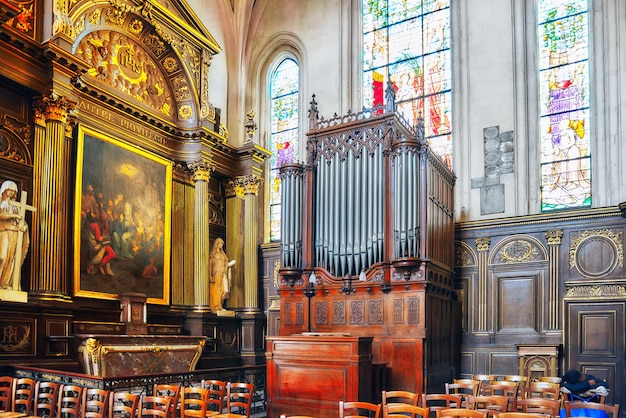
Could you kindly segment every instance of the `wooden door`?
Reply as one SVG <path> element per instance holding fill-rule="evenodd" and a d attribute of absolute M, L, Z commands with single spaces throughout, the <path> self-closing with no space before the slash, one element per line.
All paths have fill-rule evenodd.
<path fill-rule="evenodd" d="M 609 382 L 610 393 L 606 400 L 606 403 L 626 405 L 626 391 L 623 390 L 625 382 L 625 328 L 624 322 L 625 316 L 625 302 L 606 302 L 583 301 L 567 303 L 565 359 L 565 371 L 573 369 L 605 379 Z M 621 417 L 625 417 L 620 408 Z"/>

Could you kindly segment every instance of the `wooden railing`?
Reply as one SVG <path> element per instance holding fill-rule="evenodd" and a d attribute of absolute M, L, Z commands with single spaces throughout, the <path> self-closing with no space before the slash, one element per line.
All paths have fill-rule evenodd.
<path fill-rule="evenodd" d="M 50 369 L 46 369 L 26 366 L 5 366 L 0 368 L 0 375 L 6 375 L 16 377 L 26 377 L 36 380 L 57 382 L 63 384 L 71 384 L 89 388 L 99 388 L 114 391 L 126 391 L 134 393 L 151 395 L 155 383 L 168 383 L 179 384 L 183 386 L 199 386 L 203 379 L 216 379 L 225 381 L 255 383 L 252 412 L 257 413 L 266 412 L 266 365 L 247 366 L 199 370 L 169 374 L 167 373 L 115 377 L 106 378 L 83 374 Z"/>

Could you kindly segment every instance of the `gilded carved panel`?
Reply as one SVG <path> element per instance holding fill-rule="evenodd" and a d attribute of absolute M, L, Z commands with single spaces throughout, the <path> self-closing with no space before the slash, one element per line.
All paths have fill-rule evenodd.
<path fill-rule="evenodd" d="M 546 249 L 534 238 L 526 236 L 515 236 L 504 240 L 495 247 L 491 256 L 490 264 L 507 264 L 524 263 L 546 261 L 548 258 Z"/>
<path fill-rule="evenodd" d="M 623 255 L 622 232 L 614 229 L 604 229 L 600 230 L 590 230 L 574 233 L 571 238 L 569 253 L 569 259 L 570 269 L 575 269 L 583 276 L 587 278 L 599 278 L 607 276 L 615 271 L 615 268 L 623 268 Z"/>

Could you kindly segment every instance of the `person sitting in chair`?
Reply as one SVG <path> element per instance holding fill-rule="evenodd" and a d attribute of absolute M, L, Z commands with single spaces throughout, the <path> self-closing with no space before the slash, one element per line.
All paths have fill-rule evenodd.
<path fill-rule="evenodd" d="M 595 395 L 606 396 L 608 395 L 609 384 L 604 380 L 588 374 L 583 374 L 577 370 L 569 370 L 563 377 L 561 383 L 561 391 L 568 394 L 572 394 L 584 397 L 590 397 Z"/>

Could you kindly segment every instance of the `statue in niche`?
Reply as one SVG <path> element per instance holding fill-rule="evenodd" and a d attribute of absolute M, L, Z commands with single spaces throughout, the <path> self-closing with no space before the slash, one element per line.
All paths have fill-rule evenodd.
<path fill-rule="evenodd" d="M 209 299 L 210 307 L 213 312 L 218 312 L 224 310 L 223 303 L 230 296 L 231 279 L 231 267 L 235 264 L 236 260 L 229 260 L 224 250 L 224 241 L 220 238 L 216 238 L 210 253 L 210 268 Z"/>
<path fill-rule="evenodd" d="M 27 225 L 24 218 L 25 209 L 32 210 L 35 209 L 25 204 L 25 193 L 23 192 L 22 201 L 21 203 L 16 200 L 18 192 L 17 184 L 13 181 L 7 180 L 0 187 L 0 289 L 5 289 L 19 291 L 21 290 L 20 279 L 21 268 L 28 250 L 30 242 Z"/>

